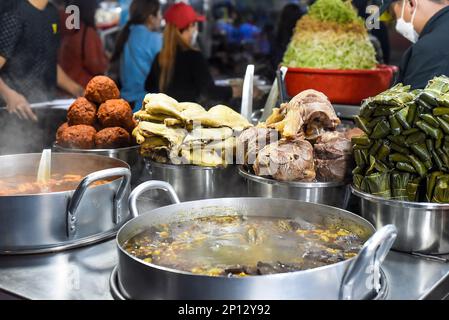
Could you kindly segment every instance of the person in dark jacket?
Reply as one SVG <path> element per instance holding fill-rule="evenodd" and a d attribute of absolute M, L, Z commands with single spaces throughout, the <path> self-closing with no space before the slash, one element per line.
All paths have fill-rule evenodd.
<path fill-rule="evenodd" d="M 60 39 L 60 19 L 57 9 L 47 0 L 17 0 L 13 2 L 7 1 L 8 6 L 2 8 L 0 13 L 0 106 L 5 104 L 8 112 L 16 114 L 20 119 L 38 120 L 31 108 L 30 103 L 47 101 L 55 98 L 56 88 L 60 88 L 74 96 L 82 96 L 83 88 L 69 77 L 58 63 L 57 58 Z"/>
<path fill-rule="evenodd" d="M 212 77 L 206 60 L 201 52 L 194 47 L 198 36 L 198 22 L 204 21 L 205 17 L 198 15 L 191 6 L 184 3 L 177 3 L 168 8 L 165 14 L 166 25 L 163 38 L 163 47 L 160 53 L 156 57 L 152 66 L 150 74 L 147 78 L 145 87 L 148 92 L 153 93 L 164 93 L 180 101 L 187 102 L 197 102 L 202 98 L 215 101 L 226 102 L 233 98 L 241 96 L 241 90 L 238 86 L 232 87 L 222 87 L 216 86 Z"/>
<path fill-rule="evenodd" d="M 274 53 L 273 60 L 274 66 L 276 69 L 282 61 L 287 47 L 290 42 L 294 32 L 294 30 L 298 21 L 306 12 L 303 8 L 298 5 L 294 3 L 289 3 L 284 7 L 282 11 L 279 19 L 279 23 L 277 27 L 277 33 L 274 45 Z"/>
<path fill-rule="evenodd" d="M 427 85 L 428 81 L 437 76 L 445 75 L 449 76 L 449 0 L 384 0 L 381 8 L 381 12 L 389 11 L 392 16 L 396 18 L 396 30 L 413 43 L 403 56 L 400 66 L 400 72 L 397 82 L 407 85 L 411 85 L 413 89 L 423 88 Z"/>

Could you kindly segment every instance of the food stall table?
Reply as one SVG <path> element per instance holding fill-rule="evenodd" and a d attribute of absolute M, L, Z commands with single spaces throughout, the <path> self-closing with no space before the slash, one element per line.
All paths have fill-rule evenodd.
<path fill-rule="evenodd" d="M 0 298 L 21 299 L 56 299 L 79 300 L 108 300 L 113 299 L 110 289 L 109 279 L 112 272 L 117 263 L 117 254 L 114 239 L 96 245 L 60 253 L 22 256 L 0 256 Z M 409 300 L 426 299 L 448 299 L 449 289 L 449 263 L 443 261 L 444 257 L 439 257 L 441 261 L 397 252 L 391 252 L 384 263 L 383 269 L 386 275 L 388 286 L 388 292 L 386 298 L 394 300 L 399 299 Z"/>

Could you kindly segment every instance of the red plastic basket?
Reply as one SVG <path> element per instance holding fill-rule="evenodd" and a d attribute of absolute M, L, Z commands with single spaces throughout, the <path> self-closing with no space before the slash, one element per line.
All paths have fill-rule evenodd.
<path fill-rule="evenodd" d="M 374 96 L 388 89 L 391 85 L 394 74 L 398 70 L 396 66 L 378 65 L 376 69 L 372 70 L 335 70 L 302 68 L 288 68 L 285 80 L 287 93 L 292 97 L 301 92 L 308 89 L 314 89 L 327 95 L 332 103 L 339 104 L 360 105 L 361 101 L 369 97 Z"/>

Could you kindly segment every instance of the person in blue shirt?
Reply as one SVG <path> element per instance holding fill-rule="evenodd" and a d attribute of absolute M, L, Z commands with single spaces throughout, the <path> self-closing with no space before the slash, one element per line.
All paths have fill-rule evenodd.
<path fill-rule="evenodd" d="M 129 18 L 129 8 L 132 1 L 130 0 L 120 0 L 118 1 L 121 9 L 120 20 L 119 24 L 121 27 L 125 26 Z"/>
<path fill-rule="evenodd" d="M 130 6 L 129 15 L 129 19 L 119 36 L 117 40 L 116 47 L 112 60 L 113 61 L 119 60 L 120 70 L 120 74 L 121 94 L 124 99 L 130 102 L 134 110 L 139 110 L 146 94 L 145 87 L 145 81 L 150 71 L 155 57 L 160 51 L 162 47 L 162 34 L 159 32 L 162 18 L 159 1 L 155 0 L 133 0 Z"/>

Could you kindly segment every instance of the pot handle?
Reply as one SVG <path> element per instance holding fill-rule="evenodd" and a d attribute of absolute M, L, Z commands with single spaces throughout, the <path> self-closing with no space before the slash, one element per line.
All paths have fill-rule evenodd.
<path fill-rule="evenodd" d="M 165 191 L 169 194 L 171 201 L 175 204 L 180 203 L 180 200 L 172 186 L 168 183 L 163 181 L 151 180 L 153 181 L 148 181 L 141 184 L 134 189 L 131 194 L 129 198 L 129 207 L 132 217 L 135 218 L 139 216 L 139 213 L 137 207 L 137 199 L 144 193 L 150 190 L 160 189 Z"/>
<path fill-rule="evenodd" d="M 73 238 L 77 231 L 76 226 L 77 220 L 76 216 L 77 210 L 86 191 L 91 184 L 97 181 L 115 177 L 124 177 L 113 199 L 113 220 L 114 224 L 120 223 L 122 219 L 120 212 L 121 205 L 131 180 L 131 171 L 127 168 L 112 168 L 95 172 L 88 175 L 81 181 L 70 200 L 67 211 L 67 235 L 69 239 Z"/>
<path fill-rule="evenodd" d="M 340 289 L 339 296 L 339 300 L 349 300 L 354 299 L 354 288 L 357 281 L 361 274 L 372 273 L 373 275 L 373 288 L 377 291 L 380 289 L 377 282 L 380 276 L 380 267 L 392 246 L 397 236 L 397 228 L 393 225 L 390 224 L 385 226 L 376 232 L 364 245 L 356 258 L 349 266 L 344 273 Z M 371 265 L 375 269 L 370 270 Z M 371 284 L 365 283 L 362 285 L 369 285 Z"/>

